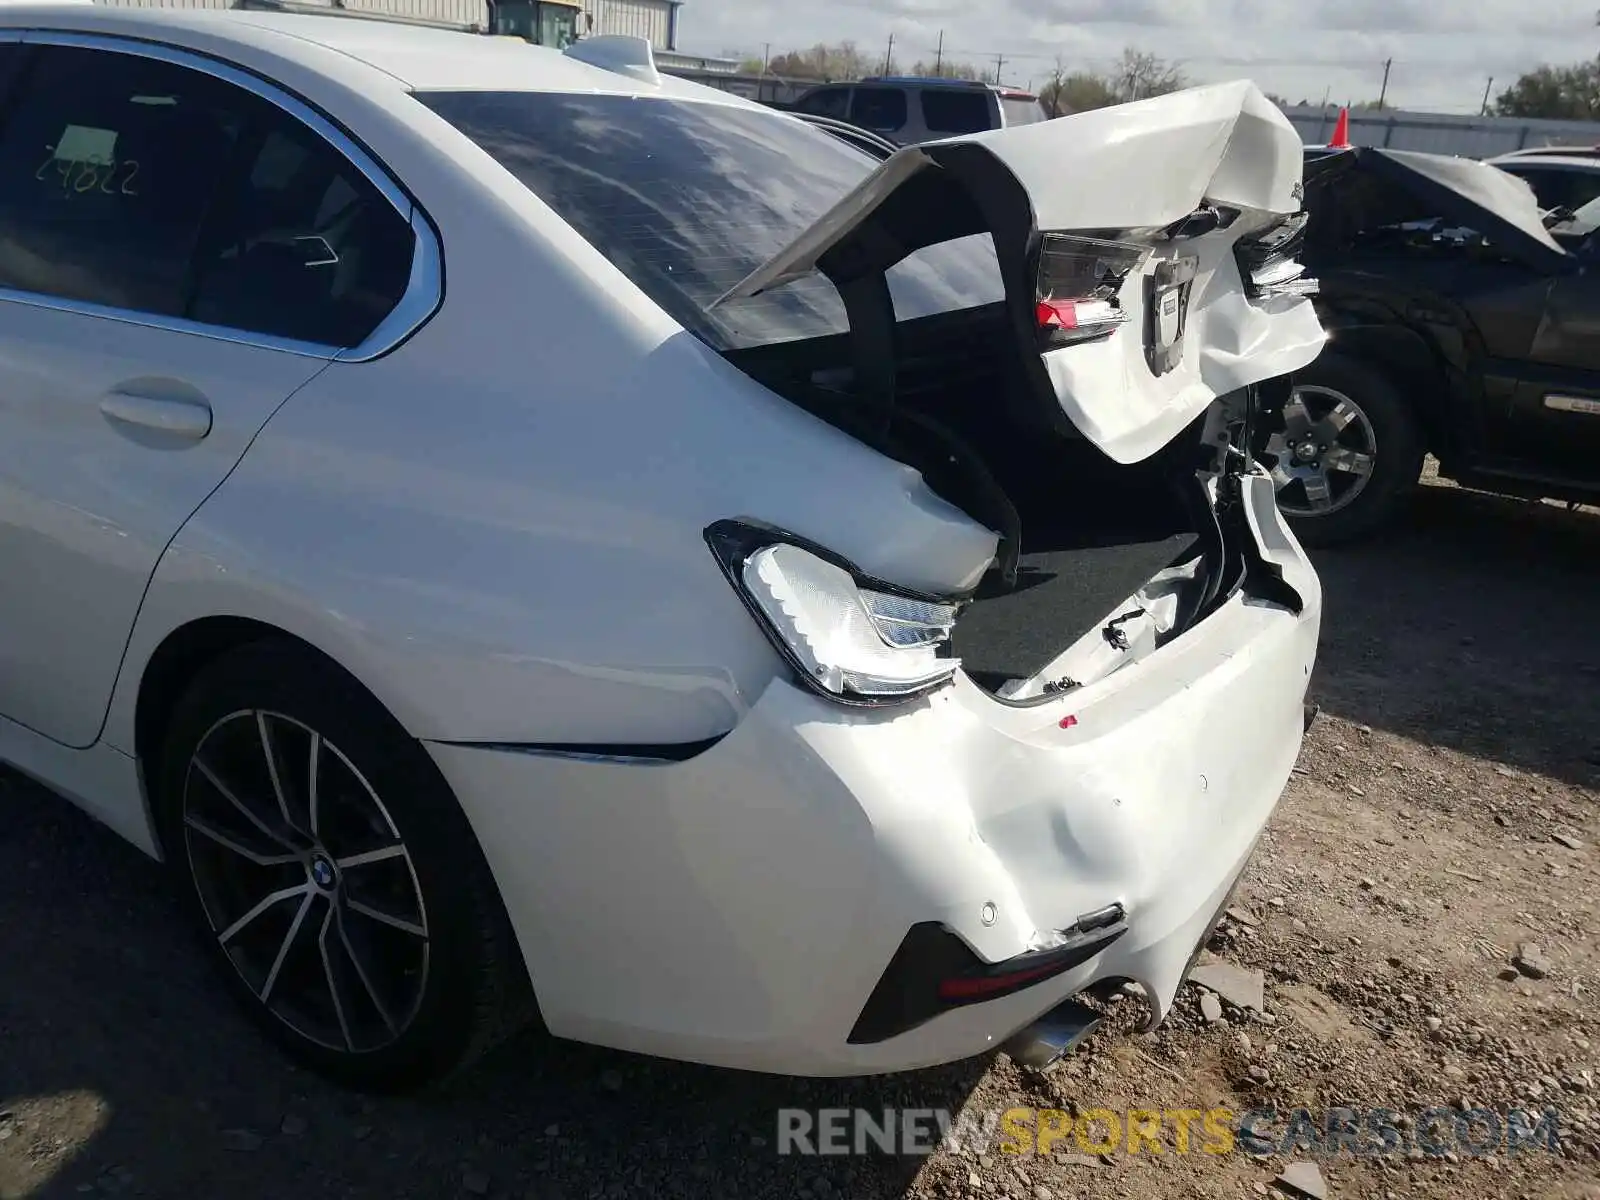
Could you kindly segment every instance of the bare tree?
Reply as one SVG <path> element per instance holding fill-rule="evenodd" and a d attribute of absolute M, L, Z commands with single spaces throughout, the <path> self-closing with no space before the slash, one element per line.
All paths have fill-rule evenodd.
<path fill-rule="evenodd" d="M 1165 94 L 1190 85 L 1180 66 L 1129 46 L 1111 71 L 1104 75 L 1084 71 L 1068 72 L 1059 57 L 1039 97 L 1053 117 L 1127 101 Z M 769 59 L 768 72 L 782 78 L 829 81 L 858 79 L 877 74 L 898 74 L 898 64 L 891 62 L 886 71 L 878 54 L 866 54 L 852 41 L 833 44 L 819 43 L 807 49 L 791 50 Z M 911 69 L 912 75 L 977 81 L 988 75 L 973 64 L 945 59 L 936 63 L 917 61 Z M 760 69 L 753 59 L 744 65 L 749 69 Z"/>
<path fill-rule="evenodd" d="M 1052 116 L 1061 116 L 1172 92 L 1189 86 L 1189 81 L 1179 67 L 1152 54 L 1131 47 L 1126 49 L 1112 70 L 1104 75 L 1087 72 L 1067 72 L 1059 57 L 1039 97 Z"/>
<path fill-rule="evenodd" d="M 1100 76 L 1079 72 L 1052 78 L 1041 91 L 1041 100 L 1052 116 L 1063 116 L 1117 104 L 1119 99 L 1109 83 Z"/>
<path fill-rule="evenodd" d="M 1153 54 L 1130 47 L 1125 50 L 1107 80 L 1112 91 L 1124 102 L 1168 94 L 1188 86 L 1188 81 L 1178 65 L 1164 60 Z"/>
<path fill-rule="evenodd" d="M 779 77 L 826 80 L 852 80 L 876 73 L 882 61 L 874 54 L 866 54 L 852 41 L 845 41 L 834 45 L 819 43 L 809 49 L 789 51 L 771 59 L 768 70 Z"/>
<path fill-rule="evenodd" d="M 917 77 L 936 78 L 944 78 L 974 81 L 984 78 L 984 74 L 976 67 L 971 64 L 945 60 L 936 64 L 919 61 L 912 67 L 912 74 Z"/>
<path fill-rule="evenodd" d="M 1052 119 L 1065 115 L 1065 110 L 1061 103 L 1061 94 L 1066 76 L 1065 66 L 1061 56 L 1057 55 L 1052 69 L 1039 93 L 1040 101 Z"/>

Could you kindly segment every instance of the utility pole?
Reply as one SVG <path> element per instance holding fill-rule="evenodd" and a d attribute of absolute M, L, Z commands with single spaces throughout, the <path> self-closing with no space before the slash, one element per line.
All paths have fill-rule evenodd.
<path fill-rule="evenodd" d="M 1488 115 L 1489 101 L 1494 79 L 1491 75 L 1486 85 L 1482 105 L 1480 111 L 1480 115 Z"/>
<path fill-rule="evenodd" d="M 936 52 L 935 77 L 942 77 L 942 62 L 944 35 L 944 31 L 942 29 L 939 33 L 938 44 Z"/>
<path fill-rule="evenodd" d="M 892 32 L 889 36 L 882 74 L 888 77 L 892 72 L 892 60 L 895 40 L 895 36 Z"/>
<path fill-rule="evenodd" d="M 1383 82 L 1378 103 L 1378 108 L 1382 110 L 1386 108 L 1386 97 L 1393 60 L 1390 58 L 1385 61 L 1384 66 Z"/>
<path fill-rule="evenodd" d="M 995 80 L 996 87 L 1001 85 L 1001 74 L 1005 60 L 1003 55 L 997 54 L 996 58 L 997 62 Z"/>
<path fill-rule="evenodd" d="M 764 51 L 762 67 L 762 76 L 763 78 L 768 74 L 770 61 L 771 42 L 764 43 Z"/>

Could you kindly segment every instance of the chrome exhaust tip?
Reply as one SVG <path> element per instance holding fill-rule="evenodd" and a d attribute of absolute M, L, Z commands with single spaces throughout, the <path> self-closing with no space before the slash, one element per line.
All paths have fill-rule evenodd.
<path fill-rule="evenodd" d="M 1023 1069 L 1040 1074 L 1047 1072 L 1088 1037 L 1102 1020 L 1101 1015 L 1093 1010 L 1069 999 L 1015 1035 L 1002 1046 L 1003 1051 Z"/>

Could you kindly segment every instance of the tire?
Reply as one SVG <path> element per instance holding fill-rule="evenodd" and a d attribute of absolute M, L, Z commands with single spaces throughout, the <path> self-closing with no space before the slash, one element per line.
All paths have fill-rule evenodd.
<path fill-rule="evenodd" d="M 168 863 L 210 953 L 248 1015 L 292 1057 L 335 1082 L 367 1091 L 400 1092 L 440 1080 L 466 1066 L 534 1015 L 532 991 L 503 906 L 467 819 L 425 749 L 354 679 L 307 647 L 287 640 L 252 643 L 227 653 L 199 672 L 172 714 L 157 770 L 156 817 Z M 268 771 L 267 741 L 273 746 L 276 776 Z"/>
<path fill-rule="evenodd" d="M 1426 450 L 1424 434 L 1416 413 L 1390 378 L 1369 362 L 1326 351 L 1317 361 L 1291 378 L 1291 401 L 1284 411 L 1287 419 L 1297 399 L 1303 412 L 1315 417 L 1322 406 L 1348 414 L 1353 408 L 1358 419 L 1334 434 L 1330 425 L 1318 423 L 1298 441 L 1293 428 L 1270 435 L 1265 458 L 1277 481 L 1280 508 L 1302 542 L 1309 546 L 1333 546 L 1369 536 L 1396 518 L 1418 480 Z M 1320 473 L 1332 501 L 1325 511 L 1319 511 L 1308 485 Z M 1347 468 L 1364 457 L 1369 460 L 1368 474 L 1355 486 L 1356 471 Z M 1368 435 L 1367 453 L 1362 455 L 1360 429 L 1364 425 Z M 1342 465 L 1337 469 L 1322 456 L 1338 456 Z"/>

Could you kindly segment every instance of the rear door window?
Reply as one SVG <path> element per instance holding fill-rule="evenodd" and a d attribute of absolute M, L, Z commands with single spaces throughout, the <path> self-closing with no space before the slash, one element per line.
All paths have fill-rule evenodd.
<path fill-rule="evenodd" d="M 232 184 L 220 200 L 197 257 L 191 319 L 325 346 L 350 347 L 364 340 L 398 303 L 408 286 L 415 243 L 409 223 L 363 173 L 318 134 L 288 114 L 266 105 Z"/>
<path fill-rule="evenodd" d="M 27 55 L 31 52 L 31 47 L 25 47 L 19 42 L 0 43 L 0 102 L 8 99 L 12 88 L 16 82 Z"/>
<path fill-rule="evenodd" d="M 805 95 L 796 106 L 801 111 L 840 120 L 848 119 L 851 89 L 844 87 L 819 89 Z"/>
<path fill-rule="evenodd" d="M 879 133 L 899 131 L 908 123 L 908 106 L 906 92 L 901 88 L 861 87 L 856 89 L 851 107 L 850 121 L 862 127 Z"/>
<path fill-rule="evenodd" d="M 1547 209 L 1561 207 L 1576 210 L 1600 195 L 1600 171 L 1592 171 L 1544 167 L 1518 167 L 1512 164 L 1510 171 L 1526 181 L 1533 189 L 1541 207 Z"/>
<path fill-rule="evenodd" d="M 1002 97 L 1000 102 L 1007 126 L 1012 127 L 1042 122 L 1048 119 L 1048 115 L 1038 100 L 1033 98 L 1013 97 Z"/>
<path fill-rule="evenodd" d="M 930 132 L 942 135 L 956 135 L 982 132 L 993 128 L 995 123 L 990 107 L 990 93 L 975 88 L 970 90 L 942 89 L 928 89 L 921 93 L 924 122 Z"/>
<path fill-rule="evenodd" d="M 0 287 L 165 316 L 181 316 L 190 261 L 205 217 L 245 127 L 233 88 L 209 76 L 148 57 L 80 48 L 41 49 L 0 136 Z"/>
<path fill-rule="evenodd" d="M 41 47 L 0 134 L 0 287 L 342 348 L 358 343 L 395 307 L 409 283 L 414 240 L 410 224 L 364 175 L 320 135 L 273 102 L 202 71 L 132 53 L 74 47 Z"/>

